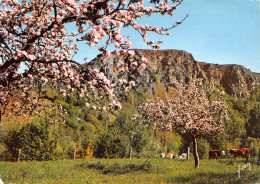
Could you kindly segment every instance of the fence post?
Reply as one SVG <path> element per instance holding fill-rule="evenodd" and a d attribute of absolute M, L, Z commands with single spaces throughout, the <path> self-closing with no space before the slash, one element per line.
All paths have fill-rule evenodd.
<path fill-rule="evenodd" d="M 238 176 L 238 180 L 240 177 L 240 165 L 238 165 L 238 171 L 237 169 Z"/>
<path fill-rule="evenodd" d="M 76 145 L 74 148 L 74 161 L 76 158 Z"/>
<path fill-rule="evenodd" d="M 187 156 L 187 160 L 189 160 L 190 154 L 190 147 L 188 147 Z"/>
<path fill-rule="evenodd" d="M 19 162 L 20 161 L 21 149 L 22 148 L 18 149 L 18 154 L 17 161 Z M 0 182 L 0 184 L 1 184 L 1 183 Z"/>

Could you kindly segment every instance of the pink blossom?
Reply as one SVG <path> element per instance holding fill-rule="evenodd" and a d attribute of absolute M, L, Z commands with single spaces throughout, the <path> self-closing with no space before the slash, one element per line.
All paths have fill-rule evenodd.
<path fill-rule="evenodd" d="M 132 46 L 132 42 L 128 41 L 126 41 L 126 46 L 129 48 L 133 47 Z"/>
<path fill-rule="evenodd" d="M 135 55 L 135 54 L 134 50 L 130 50 L 127 52 L 131 55 Z"/>
<path fill-rule="evenodd" d="M 125 0 L 120 1 L 116 0 L 109 1 L 99 0 L 82 1 L 68 0 L 44 1 L 44 6 L 40 0 L 25 1 L 9 0 L 3 0 L 0 9 L 0 35 L 4 38 L 4 42 L 0 46 L 0 54 L 3 58 L 0 62 L 0 78 L 4 81 L 8 83 L 8 87 L 4 87 L 0 81 L 0 106 L 4 108 L 19 106 L 18 104 L 25 104 L 24 109 L 31 109 L 35 108 L 35 99 L 39 99 L 40 94 L 34 93 L 30 90 L 33 86 L 33 81 L 41 81 L 43 89 L 47 83 L 53 87 L 63 86 L 67 89 L 60 89 L 60 93 L 65 96 L 72 93 L 77 94 L 82 97 L 92 95 L 94 90 L 98 94 L 108 94 L 111 101 L 115 97 L 114 92 L 116 87 L 125 90 L 128 83 L 125 79 L 112 83 L 107 77 L 100 73 L 87 68 L 77 61 L 73 60 L 74 56 L 79 48 L 77 43 L 80 41 L 85 42 L 87 46 L 93 47 L 98 44 L 100 50 L 106 55 L 108 60 L 114 57 L 128 58 L 134 56 L 134 51 L 129 49 L 133 47 L 132 43 L 124 32 L 127 27 L 140 34 L 141 39 L 153 48 L 160 48 L 160 42 L 153 41 L 147 42 L 147 31 L 159 34 L 163 34 L 165 30 L 164 25 L 160 30 L 158 26 L 153 26 L 148 24 L 144 26 L 137 23 L 138 18 L 145 16 L 150 16 L 156 13 L 163 15 L 167 12 L 172 13 L 172 9 L 177 7 L 168 8 L 173 4 L 182 4 L 166 0 L 155 7 L 147 1 L 144 5 L 144 0 L 141 0 L 136 3 L 129 3 Z M 116 72 L 128 74 L 133 68 L 142 71 L 146 65 L 142 61 L 137 63 L 133 62 L 130 67 L 123 61 L 116 70 Z M 112 44 L 118 49 L 112 54 L 107 48 Z M 17 72 L 24 64 L 29 70 L 23 72 Z M 10 80 L 10 72 L 14 78 L 20 80 Z M 23 98 L 18 97 L 18 94 L 28 95 Z M 20 98 L 16 104 L 8 104 L 7 102 L 11 103 Z M 14 89 L 18 89 L 22 92 L 15 93 Z M 44 102 L 36 102 L 43 107 Z M 99 2 L 100 8 L 95 7 Z M 66 28 L 69 23 L 70 29 Z M 120 104 L 113 104 L 120 107 Z M 88 71 L 82 73 L 78 71 Z M 123 84 L 121 86 L 114 84 Z"/>

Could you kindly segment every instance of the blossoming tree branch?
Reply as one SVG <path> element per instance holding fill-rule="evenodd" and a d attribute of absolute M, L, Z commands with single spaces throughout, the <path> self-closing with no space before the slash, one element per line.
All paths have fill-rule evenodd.
<path fill-rule="evenodd" d="M 159 40 L 155 42 L 150 40 L 147 35 L 150 31 L 162 35 L 170 35 L 169 30 L 176 27 L 186 19 L 188 15 L 181 20 L 167 26 L 159 27 L 152 25 L 141 25 L 137 23 L 137 19 L 154 14 L 158 14 L 172 16 L 183 0 L 170 0 L 144 2 L 144 0 L 75 0 L 2 0 L 0 3 L 0 118 L 5 112 L 21 114 L 32 110 L 39 106 L 44 106 L 44 102 L 41 99 L 41 92 L 47 84 L 53 88 L 58 88 L 64 96 L 72 94 L 94 100 L 92 95 L 93 91 L 98 92 L 100 98 L 105 97 L 110 100 L 111 106 L 118 105 L 114 98 L 114 89 L 118 85 L 117 81 L 113 83 L 106 78 L 106 76 L 99 71 L 89 69 L 73 59 L 78 49 L 78 42 L 85 42 L 88 46 L 92 47 L 96 45 L 100 45 L 100 40 L 105 40 L 105 44 L 100 46 L 99 50 L 104 56 L 108 57 L 112 53 L 107 49 L 110 44 L 116 49 L 115 53 L 128 58 L 135 53 L 131 50 L 132 44 L 128 37 L 123 36 L 124 27 L 131 27 L 140 34 L 140 39 L 155 49 L 159 49 L 161 41 Z M 145 60 L 135 67 L 145 66 Z M 126 65 L 124 68 L 125 72 L 131 72 Z M 68 25 L 75 30 L 68 29 Z"/>
<path fill-rule="evenodd" d="M 172 77 L 170 83 L 176 87 L 169 87 L 170 89 L 168 95 L 166 92 L 166 99 L 157 98 L 156 100 L 149 100 L 145 103 L 140 106 L 141 109 L 147 112 L 145 120 L 151 123 L 152 128 L 156 129 L 155 128 L 172 131 L 175 128 L 180 128 L 192 136 L 193 144 L 193 151 L 195 162 L 195 167 L 199 167 L 199 158 L 197 150 L 197 137 L 203 135 L 214 135 L 223 132 L 224 128 L 224 120 L 228 119 L 227 110 L 227 105 L 224 96 L 224 92 L 219 92 L 217 99 L 209 101 L 206 93 L 201 86 L 202 84 L 202 79 L 194 80 L 185 85 L 182 81 L 179 82 L 176 78 Z M 171 90 L 171 94 L 169 94 Z"/>

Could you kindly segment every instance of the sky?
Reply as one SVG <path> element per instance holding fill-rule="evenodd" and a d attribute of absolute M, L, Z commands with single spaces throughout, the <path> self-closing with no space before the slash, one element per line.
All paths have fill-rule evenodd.
<path fill-rule="evenodd" d="M 149 24 L 161 26 L 170 27 L 177 21 L 179 21 L 188 14 L 190 15 L 180 26 L 170 31 L 171 35 L 169 36 L 164 36 L 152 34 L 147 37 L 155 41 L 160 40 L 165 41 L 162 45 L 161 49 L 173 49 L 184 50 L 192 54 L 196 61 L 218 64 L 236 64 L 244 66 L 254 72 L 260 73 L 260 0 L 185 0 L 178 8 L 173 16 L 164 16 L 158 15 L 138 20 L 138 23 L 144 24 Z M 81 42 L 79 45 L 80 50 L 74 59 L 80 62 L 87 56 L 87 62 L 96 57 L 99 53 L 96 46 L 92 48 Z M 142 42 L 142 38 L 132 29 L 126 29 L 124 34 L 130 36 L 130 39 L 133 43 L 133 48 L 142 49 L 152 49 Z M 113 52 L 113 47 L 109 49 Z"/>

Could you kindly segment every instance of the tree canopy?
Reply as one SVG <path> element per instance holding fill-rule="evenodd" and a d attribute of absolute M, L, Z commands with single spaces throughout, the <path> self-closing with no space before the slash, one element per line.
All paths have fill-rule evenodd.
<path fill-rule="evenodd" d="M 206 92 L 200 86 L 202 83 L 202 79 L 194 80 L 185 85 L 183 81 L 179 81 L 174 77 L 170 79 L 176 90 L 171 90 L 173 94 L 169 94 L 165 93 L 165 100 L 159 97 L 155 100 L 149 100 L 145 103 L 140 106 L 141 109 L 147 112 L 145 117 L 146 121 L 151 121 L 151 128 L 156 128 L 173 131 L 174 128 L 181 128 L 184 132 L 188 132 L 192 136 L 195 162 L 195 166 L 198 167 L 199 165 L 199 160 L 197 150 L 197 142 L 196 138 L 200 135 L 214 135 L 220 133 L 224 131 L 224 120 L 228 119 L 227 108 L 226 102 L 224 98 L 224 92 L 220 92 L 216 99 L 209 101 Z M 170 89 L 174 87 L 169 87 L 168 93 L 170 93 Z"/>
<path fill-rule="evenodd" d="M 94 102 L 95 98 L 92 95 L 94 91 L 100 99 L 105 96 L 109 99 L 114 99 L 114 88 L 121 82 L 117 81 L 111 82 L 102 72 L 89 69 L 78 61 L 73 60 L 73 56 L 77 53 L 78 47 L 78 42 L 85 42 L 88 46 L 92 47 L 99 44 L 100 40 L 104 40 L 105 45 L 100 45 L 99 50 L 104 56 L 109 57 L 111 52 L 107 49 L 108 45 L 113 45 L 116 50 L 114 54 L 130 57 L 135 53 L 130 49 L 132 45 L 131 41 L 123 33 L 125 27 L 131 27 L 140 34 L 142 40 L 155 49 L 159 49 L 161 41 L 153 41 L 148 39 L 147 32 L 154 32 L 160 35 L 169 35 L 169 30 L 182 23 L 188 15 L 184 19 L 166 27 L 159 27 L 151 25 L 141 25 L 136 21 L 141 18 L 155 14 L 167 15 L 172 16 L 174 12 L 183 1 L 171 1 L 167 0 L 158 2 L 156 1 L 148 3 L 141 0 L 136 1 L 130 0 L 100 0 L 96 1 L 92 0 L 25 0 L 21 1 L 13 0 L 3 0 L 0 3 L 0 102 L 0 116 L 6 112 L 22 114 L 22 112 L 31 111 L 40 105 L 44 106 L 44 101 L 41 100 L 41 91 L 47 84 L 58 89 L 64 95 L 75 94 L 87 97 Z M 122 61 L 122 72 L 127 72 L 131 71 L 130 63 L 126 64 Z M 145 59 L 140 63 L 134 63 L 134 67 L 145 67 Z M 111 106 L 118 105 L 115 101 L 111 100 Z"/>

